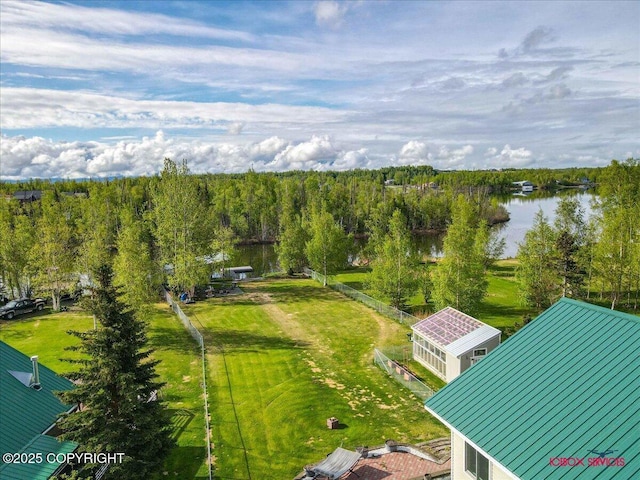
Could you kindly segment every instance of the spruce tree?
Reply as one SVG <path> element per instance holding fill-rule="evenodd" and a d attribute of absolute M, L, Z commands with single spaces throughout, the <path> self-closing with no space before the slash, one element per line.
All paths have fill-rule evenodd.
<path fill-rule="evenodd" d="M 110 267 L 102 266 L 94 273 L 97 285 L 87 305 L 99 322 L 98 329 L 85 332 L 68 332 L 81 340 L 80 346 L 71 348 L 84 354 L 82 360 L 70 360 L 80 366 L 78 370 L 67 376 L 77 384 L 74 389 L 59 394 L 64 403 L 80 405 L 80 409 L 73 413 L 64 415 L 59 424 L 62 430 L 61 439 L 76 441 L 79 445 L 79 451 L 102 453 L 112 452 L 125 454 L 123 461 L 111 465 L 104 478 L 133 479 L 145 479 L 162 466 L 164 458 L 171 448 L 169 417 L 164 403 L 158 400 L 156 394 L 163 385 L 157 378 L 155 367 L 159 362 L 150 359 L 153 350 L 148 349 L 145 324 L 136 320 L 132 311 L 118 300 L 118 291 L 112 284 L 112 272 Z M 81 476 L 90 475 L 99 465 L 89 465 L 81 471 Z"/>

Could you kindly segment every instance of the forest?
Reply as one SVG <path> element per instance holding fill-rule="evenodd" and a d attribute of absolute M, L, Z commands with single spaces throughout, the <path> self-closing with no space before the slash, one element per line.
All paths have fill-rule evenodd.
<path fill-rule="evenodd" d="M 178 162 L 166 158 L 163 171 L 154 177 L 50 181 L 37 179 L 16 183 L 0 183 L 0 192 L 6 200 L 0 203 L 0 271 L 4 293 L 10 298 L 44 293 L 52 299 L 54 309 L 59 308 L 61 295 L 78 287 L 78 279 L 104 264 L 113 265 L 117 281 L 133 304 L 144 301 L 164 281 L 177 290 L 189 290 L 207 281 L 213 269 L 219 269 L 236 243 L 275 242 L 282 270 L 291 273 L 310 265 L 328 273 L 347 264 L 347 258 L 357 256 L 374 262 L 386 249 L 406 256 L 400 239 L 395 247 L 383 244 L 392 226 L 397 236 L 449 230 L 456 216 L 466 218 L 474 233 L 482 226 L 509 220 L 496 195 L 510 192 L 514 181 L 529 180 L 543 190 L 597 185 L 601 200 L 597 225 L 579 225 L 580 232 L 572 231 L 577 243 L 566 246 L 564 256 L 581 252 L 579 271 L 601 271 L 599 288 L 612 298 L 636 303 L 640 272 L 638 265 L 638 229 L 639 165 L 637 160 L 613 161 L 609 167 L 597 168 L 444 172 L 425 166 L 390 167 L 377 170 L 355 170 L 343 172 L 295 172 L 193 175 L 186 161 Z M 371 238 L 363 252 L 354 251 L 352 237 Z M 495 246 L 485 237 L 483 246 L 485 268 Z M 15 198 L 25 191 L 37 192 L 38 199 Z M 556 247 L 552 261 L 558 264 L 561 254 Z M 432 273 L 426 282 L 415 280 L 428 290 Z M 589 245 L 588 263 L 584 258 L 584 245 Z"/>

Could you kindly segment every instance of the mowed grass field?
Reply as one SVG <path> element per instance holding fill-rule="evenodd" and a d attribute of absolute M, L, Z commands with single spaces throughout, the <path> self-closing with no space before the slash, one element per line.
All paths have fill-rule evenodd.
<path fill-rule="evenodd" d="M 521 323 L 525 315 L 529 315 L 533 318 L 539 313 L 534 309 L 524 306 L 521 302 L 518 295 L 518 286 L 515 280 L 515 269 L 518 261 L 511 259 L 499 261 L 489 269 L 487 277 L 489 283 L 487 295 L 480 304 L 476 318 L 496 328 L 503 330 L 507 327 L 511 327 L 517 322 Z M 355 289 L 371 295 L 364 287 L 370 271 L 368 268 L 359 268 L 341 272 L 333 278 L 337 281 L 343 283 Z M 422 318 L 434 312 L 434 307 L 432 303 L 426 304 L 420 295 L 416 294 L 408 300 L 409 308 L 418 318 Z M 438 265 L 431 265 L 432 270 Z"/>
<path fill-rule="evenodd" d="M 242 284 L 244 295 L 211 299 L 184 307 L 185 312 L 203 332 L 208 349 L 209 391 L 217 479 L 281 478 L 292 478 L 307 464 L 317 462 L 339 446 L 351 449 L 361 445 L 376 446 L 391 438 L 401 441 L 416 442 L 449 435 L 448 431 L 426 413 L 419 399 L 403 389 L 373 364 L 373 348 L 407 343 L 407 328 L 377 314 L 370 309 L 308 279 L 272 279 Z M 343 428 L 329 431 L 325 421 L 330 417 L 338 417 Z"/>
<path fill-rule="evenodd" d="M 148 333 L 150 346 L 155 349 L 154 357 L 162 362 L 155 368 L 161 380 L 167 383 L 162 390 L 162 397 L 166 401 L 172 416 L 176 445 L 165 463 L 165 470 L 158 478 L 200 479 L 207 478 L 203 398 L 201 386 L 202 368 L 199 348 L 175 316 L 166 305 L 158 304 L 149 323 Z M 75 365 L 60 359 L 65 358 L 79 358 L 79 353 L 66 351 L 65 347 L 78 344 L 77 338 L 67 334 L 68 330 L 86 331 L 94 327 L 92 316 L 83 312 L 72 311 L 55 313 L 46 310 L 40 314 L 33 314 L 8 321 L 0 321 L 0 339 L 29 356 L 38 354 L 40 363 L 63 375 L 75 369 Z"/>

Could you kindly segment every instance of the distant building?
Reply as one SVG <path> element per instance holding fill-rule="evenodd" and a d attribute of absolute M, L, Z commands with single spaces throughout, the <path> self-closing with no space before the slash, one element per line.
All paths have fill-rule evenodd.
<path fill-rule="evenodd" d="M 482 322 L 451 307 L 448 307 L 412 325 L 413 358 L 445 381 L 450 382 L 472 365 L 481 359 L 500 344 L 501 331 Z"/>
<path fill-rule="evenodd" d="M 535 186 L 532 182 L 528 181 L 517 181 L 519 182 L 514 182 L 511 184 L 518 188 L 523 192 L 533 192 Z"/>
<path fill-rule="evenodd" d="M 250 266 L 239 266 L 237 267 L 232 267 L 225 269 L 225 276 L 232 278 L 234 280 L 241 280 L 246 279 L 251 277 L 254 269 Z"/>
<path fill-rule="evenodd" d="M 569 299 L 563 298 L 498 347 L 484 360 L 464 373 L 425 402 L 426 409 L 451 429 L 452 453 L 451 478 L 456 480 L 551 479 L 575 480 L 588 479 L 627 480 L 640 477 L 640 317 Z"/>
<path fill-rule="evenodd" d="M 41 200 L 42 194 L 42 190 L 30 190 L 26 191 L 16 191 L 13 196 L 13 198 L 21 202 L 30 202 L 37 201 Z"/>
<path fill-rule="evenodd" d="M 42 461 L 10 463 L 3 462 L 0 466 L 0 477 L 4 480 L 44 480 L 55 477 L 66 465 L 57 461 L 64 454 L 74 452 L 78 444 L 69 441 L 59 442 L 56 437 L 57 433 L 56 421 L 59 414 L 74 410 L 74 406 L 63 404 L 53 392 L 72 389 L 73 384 L 43 365 L 38 365 L 38 356 L 30 358 L 4 342 L 0 342 L 0 449 L 2 453 L 24 454 L 26 458 L 36 458 L 35 454 L 42 455 Z"/>
<path fill-rule="evenodd" d="M 385 186 L 390 186 L 395 185 L 395 180 L 393 179 L 386 179 L 384 183 Z"/>

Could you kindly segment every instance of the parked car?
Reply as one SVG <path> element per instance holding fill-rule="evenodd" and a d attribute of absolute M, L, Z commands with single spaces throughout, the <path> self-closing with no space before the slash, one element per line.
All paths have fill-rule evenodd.
<path fill-rule="evenodd" d="M 82 289 L 78 288 L 72 292 L 65 292 L 61 294 L 60 299 L 62 301 L 76 301 L 81 298 L 82 294 Z"/>
<path fill-rule="evenodd" d="M 42 311 L 46 303 L 46 300 L 39 298 L 34 299 L 22 298 L 23 299 L 12 300 L 0 308 L 0 318 L 12 319 L 16 316 L 35 311 Z"/>

